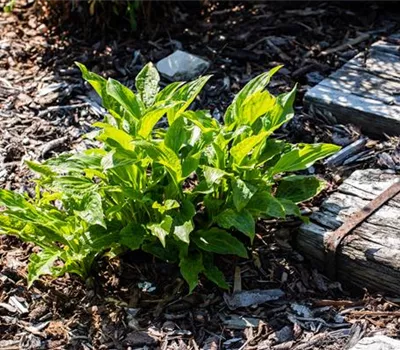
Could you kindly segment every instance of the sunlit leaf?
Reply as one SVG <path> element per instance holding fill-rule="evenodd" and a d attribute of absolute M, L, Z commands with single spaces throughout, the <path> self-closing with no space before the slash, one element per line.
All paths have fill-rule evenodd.
<path fill-rule="evenodd" d="M 157 70 L 151 62 L 142 69 L 136 77 L 135 81 L 135 85 L 141 99 L 146 107 L 150 107 L 154 104 L 159 88 L 158 84 L 160 79 L 159 74 Z"/>

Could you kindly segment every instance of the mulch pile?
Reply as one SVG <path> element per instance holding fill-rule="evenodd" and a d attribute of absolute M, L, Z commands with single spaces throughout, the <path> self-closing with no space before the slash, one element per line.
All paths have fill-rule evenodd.
<path fill-rule="evenodd" d="M 299 82 L 299 92 L 294 120 L 279 131 L 281 136 L 296 142 L 332 142 L 347 147 L 364 136 L 355 126 L 338 124 L 328 115 L 311 116 L 303 110 L 301 100 L 306 91 L 359 52 L 366 50 L 373 41 L 399 30 L 399 13 L 375 3 L 351 5 L 328 3 L 305 6 L 299 2 L 289 8 L 279 4 L 239 4 L 221 7 L 211 3 L 200 15 L 171 4 L 170 17 L 154 23 L 152 31 L 134 33 L 111 30 L 101 36 L 80 25 L 53 26 L 41 16 L 37 3 L 19 1 L 13 13 L 0 15 L 0 187 L 31 192 L 30 174 L 22 163 L 26 159 L 42 160 L 65 151 L 90 147 L 80 136 L 91 130 L 90 125 L 105 115 L 99 100 L 83 82 L 73 61 L 82 62 L 95 72 L 132 86 L 136 74 L 147 61 L 155 62 L 179 48 L 211 60 L 213 78 L 197 102 L 197 107 L 211 109 L 214 118 L 220 118 L 234 95 L 251 77 L 279 64 L 285 64 L 270 86 L 272 93 L 285 92 Z M 300 222 L 283 222 L 261 222 L 251 260 L 220 259 L 219 264 L 241 298 L 234 299 L 206 281 L 190 296 L 175 267 L 154 260 L 142 253 L 102 262 L 91 280 L 83 282 L 70 275 L 57 279 L 44 278 L 28 290 L 26 284 L 26 266 L 29 254 L 36 249 L 12 237 L 0 236 L 0 349 L 220 349 L 343 349 L 352 345 L 362 336 L 379 333 L 399 337 L 400 300 L 347 289 L 318 273 L 291 247 L 292 234 Z M 400 146 L 397 138 L 370 140 L 333 170 L 328 171 L 321 165 L 308 171 L 324 174 L 334 188 L 341 178 L 356 168 L 379 167 L 396 171 L 400 169 Z M 281 296 L 274 301 L 268 290 L 273 290 Z"/>

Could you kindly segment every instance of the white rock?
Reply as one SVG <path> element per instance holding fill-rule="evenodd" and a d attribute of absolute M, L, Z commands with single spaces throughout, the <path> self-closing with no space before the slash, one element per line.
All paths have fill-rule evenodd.
<path fill-rule="evenodd" d="M 177 50 L 172 54 L 166 57 L 159 61 L 156 65 L 157 69 L 161 75 L 168 79 L 172 81 L 191 80 L 197 77 L 203 73 L 209 68 L 210 64 L 209 62 L 199 57 L 180 50 Z"/>
<path fill-rule="evenodd" d="M 380 335 L 375 336 L 363 338 L 353 347 L 349 350 L 399 350 L 400 348 L 400 341 L 395 339 L 390 338 L 386 336 Z"/>

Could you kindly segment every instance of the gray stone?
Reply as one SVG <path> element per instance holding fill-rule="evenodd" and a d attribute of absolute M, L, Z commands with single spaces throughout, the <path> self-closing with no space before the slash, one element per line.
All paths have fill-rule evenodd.
<path fill-rule="evenodd" d="M 393 339 L 383 335 L 375 335 L 377 336 L 363 338 L 353 347 L 349 350 L 399 350 L 400 348 L 400 340 Z"/>
<path fill-rule="evenodd" d="M 209 68 L 210 64 L 209 62 L 199 57 L 180 50 L 177 50 L 172 54 L 166 57 L 159 61 L 156 65 L 157 69 L 161 75 L 168 79 L 172 81 L 191 80 L 197 77 L 203 73 Z"/>

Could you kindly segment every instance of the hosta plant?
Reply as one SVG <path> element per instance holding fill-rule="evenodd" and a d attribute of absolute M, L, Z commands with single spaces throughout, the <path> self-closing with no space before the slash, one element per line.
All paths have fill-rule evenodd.
<path fill-rule="evenodd" d="M 0 226 L 3 233 L 15 235 L 40 247 L 42 251 L 31 256 L 28 277 L 30 284 L 42 274 L 60 275 L 68 271 L 87 278 L 94 261 L 105 254 L 112 256 L 128 250 L 134 251 L 140 249 L 160 259 L 177 264 L 191 291 L 196 287 L 200 273 L 224 289 L 228 286 L 221 271 L 214 265 L 214 255 L 225 254 L 246 258 L 254 238 L 256 220 L 260 218 L 284 218 L 289 215 L 301 216 L 297 204 L 314 196 L 323 189 L 324 183 L 315 177 L 295 174 L 319 160 L 336 152 L 339 147 L 329 144 L 291 144 L 273 137 L 274 131 L 292 118 L 295 89 L 276 97 L 270 94 L 265 88 L 278 67 L 251 80 L 236 96 L 226 112 L 223 124 L 212 118 L 207 110 L 189 110 L 190 105 L 210 78 L 206 76 L 188 83 L 175 82 L 160 90 L 158 72 L 150 63 L 135 78 L 136 92 L 112 79 L 106 80 L 78 64 L 84 77 L 99 94 L 108 113 L 103 123 L 95 123 L 96 130 L 87 136 L 98 140 L 103 146 L 75 154 L 65 154 L 41 163 L 27 162 L 28 166 L 38 174 L 35 199 L 6 190 L 0 190 L 0 203 L 3 207 L 0 218 Z M 168 123 L 168 127 L 159 127 L 162 117 Z"/>

